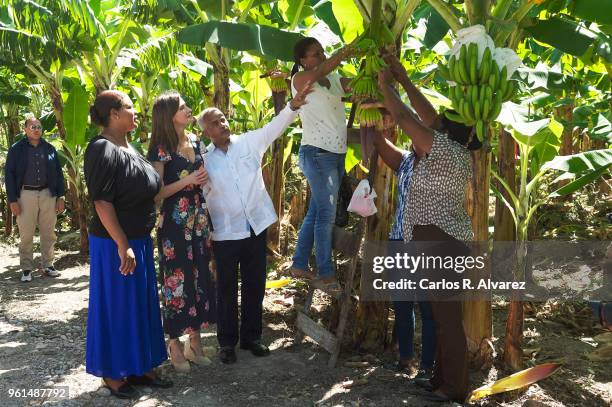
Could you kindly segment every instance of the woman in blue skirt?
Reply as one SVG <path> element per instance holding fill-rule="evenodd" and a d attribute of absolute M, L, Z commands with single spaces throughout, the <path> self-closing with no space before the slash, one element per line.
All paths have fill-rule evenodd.
<path fill-rule="evenodd" d="M 128 96 L 121 92 L 110 90 L 99 93 L 90 111 L 92 121 L 103 128 L 102 133 L 90 141 L 85 153 L 84 170 L 87 187 L 95 208 L 89 228 L 90 270 L 90 293 L 87 330 L 86 371 L 101 378 L 113 395 L 122 398 L 132 398 L 139 395 L 134 385 L 165 388 L 173 384 L 157 376 L 153 369 L 167 359 L 161 322 L 152 245 L 150 234 L 155 222 L 154 198 L 162 186 L 156 170 L 127 142 L 127 134 L 136 128 L 134 107 Z"/>

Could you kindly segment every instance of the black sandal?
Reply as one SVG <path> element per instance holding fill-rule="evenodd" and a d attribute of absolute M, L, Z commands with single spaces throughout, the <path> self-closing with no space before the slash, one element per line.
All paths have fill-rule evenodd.
<path fill-rule="evenodd" d="M 126 382 L 131 385 L 140 386 L 146 386 L 154 388 L 162 388 L 164 389 L 173 387 L 173 382 L 167 379 L 163 379 L 158 376 L 152 377 L 145 375 L 140 376 L 129 376 L 126 378 Z"/>
<path fill-rule="evenodd" d="M 137 389 L 130 384 L 124 382 L 116 391 L 109 385 L 107 383 L 103 377 L 102 382 L 103 386 L 109 389 L 110 393 L 114 396 L 120 399 L 131 399 L 141 396 Z"/>

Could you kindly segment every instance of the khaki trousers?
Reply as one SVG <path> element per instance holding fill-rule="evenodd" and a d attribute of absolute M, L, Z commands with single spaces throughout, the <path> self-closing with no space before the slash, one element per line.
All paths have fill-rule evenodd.
<path fill-rule="evenodd" d="M 56 197 L 51 195 L 49 188 L 40 191 L 22 190 L 18 202 L 21 208 L 21 214 L 17 217 L 17 221 L 20 238 L 19 250 L 20 260 L 20 266 L 22 270 L 34 270 L 33 253 L 33 239 L 37 224 L 38 225 L 40 236 L 40 242 L 42 262 L 42 267 L 45 268 L 53 265 L 54 253 L 54 248 L 57 238 L 55 231 L 55 227 L 57 218 L 56 209 Z"/>

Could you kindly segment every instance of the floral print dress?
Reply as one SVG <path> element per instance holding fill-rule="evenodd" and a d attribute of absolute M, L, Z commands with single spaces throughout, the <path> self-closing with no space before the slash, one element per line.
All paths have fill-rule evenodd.
<path fill-rule="evenodd" d="M 163 280 L 163 302 L 162 313 L 164 330 L 172 339 L 206 327 L 215 321 L 216 310 L 215 279 L 213 272 L 208 268 L 211 255 L 205 243 L 209 235 L 208 215 L 206 205 L 200 187 L 189 186 L 169 197 L 165 198 L 160 212 L 157 230 L 160 274 Z M 162 144 L 149 152 L 149 160 L 164 163 L 164 185 L 169 185 L 188 175 L 202 165 L 202 158 L 200 144 L 194 136 L 191 140 L 195 153 L 196 161 L 192 162 L 178 153 L 168 151 Z"/>

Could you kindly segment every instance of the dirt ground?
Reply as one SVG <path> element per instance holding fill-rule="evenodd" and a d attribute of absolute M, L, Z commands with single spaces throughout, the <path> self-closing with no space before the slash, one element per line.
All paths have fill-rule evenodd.
<path fill-rule="evenodd" d="M 264 341 L 270 344 L 271 356 L 257 359 L 246 351 L 238 351 L 238 363 L 229 366 L 221 364 L 215 355 L 211 353 L 212 365 L 205 367 L 193 367 L 189 375 L 176 374 L 167 362 L 161 368 L 162 374 L 172 379 L 176 385 L 171 389 L 158 391 L 144 388 L 140 400 L 122 401 L 109 396 L 107 390 L 100 387 L 100 380 L 85 373 L 84 359 L 88 293 L 88 263 L 76 252 L 58 251 L 56 265 L 62 274 L 56 279 L 45 277 L 35 271 L 32 283 L 21 284 L 16 245 L 0 244 L 0 406 L 242 406 L 432 406 L 418 395 L 408 376 L 392 372 L 382 367 L 385 357 L 364 357 L 371 362 L 364 368 L 343 367 L 346 360 L 358 358 L 347 349 L 335 369 L 327 369 L 327 353 L 312 342 L 293 344 L 295 307 L 304 295 L 304 287 L 292 286 L 268 291 L 265 300 Z M 476 405 L 498 406 L 610 406 L 612 402 L 612 364 L 590 362 L 584 355 L 596 346 L 591 337 L 594 331 L 587 334 L 571 330 L 563 324 L 529 316 L 526 320 L 527 344 L 534 364 L 560 360 L 564 366 L 551 377 L 522 391 L 488 398 Z M 23 398 L 10 397 L 11 391 L 50 388 L 68 385 L 70 398 L 57 399 L 29 397 Z M 486 371 L 472 372 L 471 381 L 473 389 L 506 375 L 493 367 Z M 502 305 L 494 308 L 495 334 L 502 334 L 506 312 Z M 204 346 L 217 347 L 214 328 L 203 334 Z M 367 378 L 367 383 L 347 388 L 343 385 L 346 381 Z M 494 344 L 498 351 L 504 341 L 496 337 Z"/>

